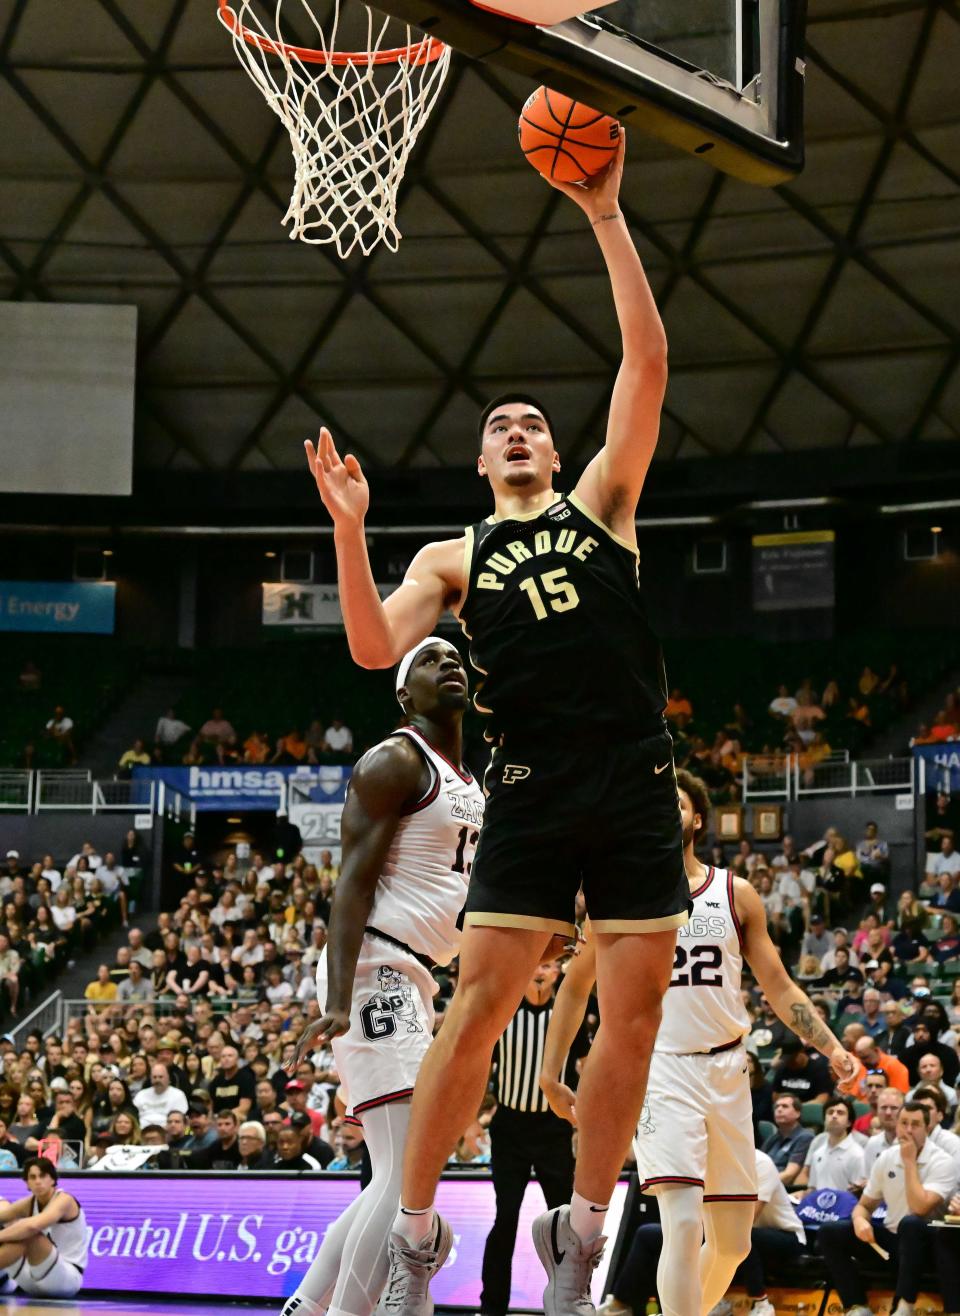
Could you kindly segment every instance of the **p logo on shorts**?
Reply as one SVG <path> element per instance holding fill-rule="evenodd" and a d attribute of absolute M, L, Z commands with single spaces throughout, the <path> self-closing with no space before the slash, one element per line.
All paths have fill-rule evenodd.
<path fill-rule="evenodd" d="M 526 765 L 506 764 L 503 769 L 502 780 L 504 784 L 511 785 L 530 777 L 532 770 Z"/>

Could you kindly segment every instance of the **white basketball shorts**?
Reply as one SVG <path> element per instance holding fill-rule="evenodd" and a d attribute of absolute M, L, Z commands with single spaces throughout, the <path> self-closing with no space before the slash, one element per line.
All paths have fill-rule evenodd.
<path fill-rule="evenodd" d="M 704 1187 L 704 1201 L 757 1200 L 752 1107 L 745 1050 L 739 1047 L 713 1055 L 679 1055 L 654 1052 L 643 1109 L 634 1142 L 641 1191 L 656 1194 L 658 1187 L 675 1183 Z"/>
<path fill-rule="evenodd" d="M 82 1286 L 83 1273 L 77 1266 L 61 1257 L 56 1249 L 51 1256 L 34 1267 L 24 1260 L 18 1271 L 15 1266 L 8 1274 L 21 1291 L 31 1296 L 66 1299 L 75 1296 Z"/>
<path fill-rule="evenodd" d="M 375 937 L 365 933 L 354 979 L 349 1032 L 333 1040 L 332 1047 L 341 1083 L 346 1091 L 348 1117 L 361 1118 L 364 1110 L 411 1096 L 423 1057 L 432 1040 L 434 1019 L 433 996 L 437 985 L 428 970 L 410 955 Z M 327 988 L 326 949 L 317 963 L 317 992 L 321 1010 L 325 1009 Z"/>

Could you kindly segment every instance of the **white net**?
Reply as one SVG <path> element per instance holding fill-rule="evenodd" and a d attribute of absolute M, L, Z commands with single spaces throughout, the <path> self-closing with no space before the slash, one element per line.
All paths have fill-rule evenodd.
<path fill-rule="evenodd" d="M 288 131 L 294 156 L 296 180 L 284 222 L 290 225 L 289 237 L 313 243 L 334 243 L 342 259 L 357 247 L 367 255 L 380 241 L 395 252 L 401 236 L 397 223 L 397 195 L 411 151 L 441 89 L 451 63 L 449 47 L 393 20 L 377 15 L 359 0 L 326 0 L 322 9 L 308 0 L 219 0 L 219 18 L 230 31 L 238 58 Z"/>

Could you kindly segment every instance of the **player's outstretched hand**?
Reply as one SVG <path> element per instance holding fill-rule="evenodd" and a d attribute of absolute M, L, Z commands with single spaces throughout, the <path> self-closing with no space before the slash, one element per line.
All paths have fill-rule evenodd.
<path fill-rule="evenodd" d="M 831 1068 L 841 1087 L 852 1085 L 859 1071 L 859 1063 L 855 1056 L 848 1052 L 841 1046 L 837 1046 L 830 1054 L 829 1060 Z"/>
<path fill-rule="evenodd" d="M 349 1031 L 349 1012 L 328 1011 L 306 1028 L 299 1039 L 293 1056 L 284 1067 L 287 1073 L 293 1074 L 307 1055 L 319 1045 L 329 1043 L 332 1039 Z"/>
<path fill-rule="evenodd" d="M 356 457 L 350 454 L 341 460 L 328 429 L 324 427 L 320 432 L 316 447 L 307 439 L 304 445 L 309 467 L 324 505 L 335 523 L 351 523 L 362 524 L 369 506 L 369 488 Z"/>
<path fill-rule="evenodd" d="M 549 1079 L 541 1075 L 540 1080 L 540 1085 L 553 1113 L 577 1127 L 576 1108 L 576 1095 L 569 1087 L 557 1080 Z"/>
<path fill-rule="evenodd" d="M 601 216 L 615 216 L 619 214 L 619 196 L 624 164 L 626 135 L 625 129 L 620 127 L 618 147 L 612 159 L 605 169 L 581 183 L 568 183 L 548 178 L 550 185 L 562 192 L 578 205 L 593 223 Z"/>

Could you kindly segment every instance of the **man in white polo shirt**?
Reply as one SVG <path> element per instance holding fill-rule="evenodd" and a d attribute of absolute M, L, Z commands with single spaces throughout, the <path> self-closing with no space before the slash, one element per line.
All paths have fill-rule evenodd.
<path fill-rule="evenodd" d="M 881 1261 L 874 1244 L 891 1254 L 887 1266 L 895 1278 L 899 1304 L 892 1316 L 912 1316 L 923 1272 L 934 1247 L 928 1222 L 942 1211 L 956 1184 L 957 1174 L 951 1159 L 928 1140 L 929 1112 L 922 1103 L 907 1101 L 901 1110 L 897 1127 L 897 1144 L 882 1152 L 874 1164 L 865 1191 L 850 1220 L 827 1223 L 820 1227 L 818 1243 L 847 1316 L 871 1316 L 861 1270 L 864 1265 L 876 1270 Z M 960 1312 L 960 1295 L 943 1293 L 945 1312 Z M 884 1224 L 874 1224 L 871 1217 L 881 1203 L 887 1204 Z"/>
<path fill-rule="evenodd" d="M 863 1149 L 852 1134 L 853 1108 L 848 1098 L 838 1097 L 827 1101 L 824 1109 L 825 1119 L 825 1131 L 815 1137 L 808 1151 L 804 1166 L 794 1183 L 795 1187 L 819 1190 L 825 1188 L 848 1192 L 859 1190 L 866 1180 L 864 1165 Z"/>
<path fill-rule="evenodd" d="M 897 1089 L 888 1087 L 880 1093 L 877 1102 L 877 1113 L 880 1124 L 880 1131 L 869 1137 L 864 1150 L 864 1163 L 865 1173 L 868 1178 L 875 1162 L 882 1153 L 897 1144 L 897 1129 L 899 1118 L 905 1099 L 904 1093 Z"/>
<path fill-rule="evenodd" d="M 926 1106 L 930 1115 L 928 1138 L 931 1144 L 948 1155 L 954 1164 L 960 1186 L 960 1137 L 943 1127 L 943 1122 L 949 1109 L 948 1104 L 939 1087 L 919 1086 L 915 1090 L 911 1099 Z"/>
<path fill-rule="evenodd" d="M 186 1114 L 188 1105 L 185 1093 L 178 1088 L 172 1086 L 168 1066 L 160 1061 L 155 1061 L 150 1068 L 151 1085 L 144 1088 L 133 1098 L 142 1128 L 152 1124 L 165 1128 L 168 1115 L 174 1110 Z"/>

